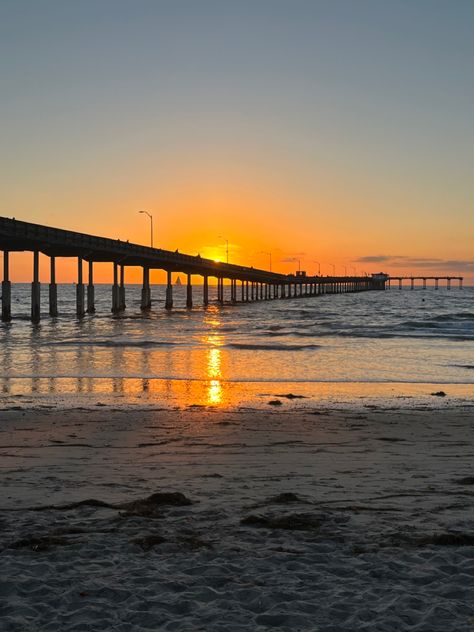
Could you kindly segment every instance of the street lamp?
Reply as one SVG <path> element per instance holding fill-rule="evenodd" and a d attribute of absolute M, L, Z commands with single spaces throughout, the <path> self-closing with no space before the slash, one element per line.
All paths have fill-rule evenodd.
<path fill-rule="evenodd" d="M 351 267 L 353 271 L 354 276 L 358 276 L 357 275 L 356 267 L 352 266 Z"/>
<path fill-rule="evenodd" d="M 260 254 L 264 254 L 269 256 L 269 269 L 271 273 L 272 271 L 272 253 L 270 252 L 260 251 Z"/>
<path fill-rule="evenodd" d="M 149 212 L 141 210 L 142 211 L 139 211 L 140 214 L 144 214 L 148 216 L 150 220 L 150 236 L 151 246 L 153 249 L 153 217 Z"/>
<path fill-rule="evenodd" d="M 313 262 L 318 264 L 318 276 L 320 276 L 320 262 L 315 260 Z"/>
<path fill-rule="evenodd" d="M 335 276 L 335 265 L 331 263 L 329 265 L 332 267 L 333 271 L 333 276 Z"/>
<path fill-rule="evenodd" d="M 222 236 L 218 236 L 218 238 L 224 240 L 226 244 L 226 262 L 228 265 L 229 261 L 229 240 Z"/>

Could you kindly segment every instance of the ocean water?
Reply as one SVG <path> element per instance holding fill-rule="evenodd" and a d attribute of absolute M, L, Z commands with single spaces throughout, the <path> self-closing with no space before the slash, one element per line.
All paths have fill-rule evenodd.
<path fill-rule="evenodd" d="M 270 397 L 291 394 L 340 402 L 380 395 L 386 398 L 430 396 L 435 386 L 464 400 L 474 397 L 474 288 L 407 289 L 278 300 L 219 306 L 215 302 L 215 287 L 210 288 L 211 305 L 202 308 L 202 286 L 194 286 L 195 308 L 185 309 L 185 287 L 174 286 L 174 309 L 168 313 L 164 308 L 164 286 L 152 286 L 153 310 L 143 314 L 139 307 L 141 286 L 127 285 L 127 310 L 119 316 L 111 315 L 111 286 L 96 285 L 96 314 L 76 319 L 74 285 L 58 285 L 60 317 L 52 319 L 47 314 L 47 284 L 42 287 L 43 318 L 37 326 L 29 322 L 30 286 L 16 283 L 12 290 L 13 322 L 0 325 L 0 391 L 5 405 L 22 396 L 31 402 L 60 401 L 94 405 L 111 397 L 117 404 L 142 402 L 164 405 L 242 405 L 256 402 L 266 406 Z"/>

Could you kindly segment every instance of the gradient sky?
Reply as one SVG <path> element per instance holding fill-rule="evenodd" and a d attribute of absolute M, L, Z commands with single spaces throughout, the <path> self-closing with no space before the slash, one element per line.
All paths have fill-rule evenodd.
<path fill-rule="evenodd" d="M 474 2 L 470 0 L 169 0 L 0 1 L 0 215 L 143 243 L 148 243 L 148 219 L 136 211 L 146 209 L 155 216 L 155 245 L 222 259 L 226 249 L 219 235 L 229 238 L 231 262 L 266 267 L 271 249 L 274 270 L 290 272 L 301 262 L 301 268 L 326 274 L 355 266 L 359 272 L 457 273 L 474 280 L 473 168 L 474 164 Z M 31 256 L 15 255 L 12 265 L 12 279 L 30 281 Z M 61 264 L 63 280 L 73 280 L 73 266 Z"/>

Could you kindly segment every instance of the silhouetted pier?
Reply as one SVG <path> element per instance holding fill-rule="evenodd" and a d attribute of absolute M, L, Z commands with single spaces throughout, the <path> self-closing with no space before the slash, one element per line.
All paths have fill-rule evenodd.
<path fill-rule="evenodd" d="M 202 305 L 207 306 L 209 302 L 209 278 L 217 278 L 217 303 L 224 304 L 224 280 L 230 281 L 230 303 L 244 302 L 385 289 L 387 275 L 333 277 L 307 276 L 303 274 L 287 275 L 254 268 L 219 262 L 203 258 L 111 239 L 0 217 L 0 248 L 3 252 L 2 321 L 11 321 L 11 287 L 9 263 L 9 253 L 17 251 L 32 251 L 31 318 L 34 323 L 40 320 L 40 308 L 39 253 L 50 257 L 49 302 L 49 314 L 53 317 L 58 315 L 58 289 L 56 281 L 56 258 L 61 257 L 77 257 L 76 311 L 78 318 L 95 312 L 94 279 L 94 262 L 110 262 L 112 266 L 112 287 L 111 308 L 113 313 L 119 313 L 126 308 L 125 275 L 126 267 L 137 266 L 142 267 L 143 281 L 141 296 L 141 308 L 147 311 L 151 306 L 150 269 L 161 269 L 167 272 L 166 295 L 164 305 L 165 309 L 173 309 L 172 273 L 186 274 L 186 304 L 189 309 L 193 307 L 193 275 L 202 277 Z M 88 262 L 87 287 L 84 282 L 83 262 Z"/>
<path fill-rule="evenodd" d="M 421 281 L 423 290 L 427 288 L 427 281 L 434 281 L 434 288 L 439 290 L 439 280 L 446 281 L 446 286 L 449 291 L 451 288 L 451 282 L 454 280 L 459 282 L 459 288 L 462 288 L 463 284 L 463 277 L 459 276 L 389 276 L 387 280 L 387 286 L 390 290 L 392 281 L 398 281 L 398 288 L 402 289 L 404 280 L 410 281 L 410 288 L 412 291 L 415 287 L 415 281 Z"/>

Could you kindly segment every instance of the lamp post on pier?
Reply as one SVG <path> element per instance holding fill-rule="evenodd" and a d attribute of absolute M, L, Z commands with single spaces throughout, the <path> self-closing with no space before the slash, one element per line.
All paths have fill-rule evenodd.
<path fill-rule="evenodd" d="M 139 211 L 140 214 L 144 214 L 148 216 L 150 220 L 150 239 L 152 249 L 153 247 L 153 217 L 149 212 L 143 210 Z"/>
<path fill-rule="evenodd" d="M 317 264 L 318 264 L 318 276 L 320 276 L 320 270 L 321 272 L 320 267 L 321 265 L 319 261 L 314 260 L 313 262 Z"/>
<path fill-rule="evenodd" d="M 333 276 L 335 276 L 335 265 L 331 263 L 329 265 L 332 267 L 333 271 Z"/>
<path fill-rule="evenodd" d="M 224 240 L 226 244 L 226 262 L 228 265 L 229 261 L 229 240 L 226 238 L 220 235 L 219 234 L 218 238 Z"/>
<path fill-rule="evenodd" d="M 269 256 L 269 271 L 272 272 L 272 253 L 270 252 L 261 251 L 261 254 L 265 254 L 265 255 Z"/>

